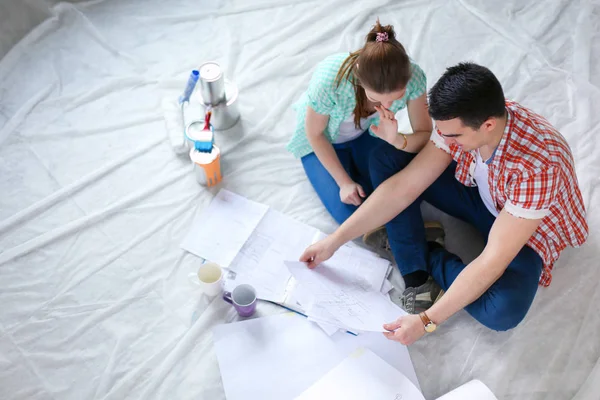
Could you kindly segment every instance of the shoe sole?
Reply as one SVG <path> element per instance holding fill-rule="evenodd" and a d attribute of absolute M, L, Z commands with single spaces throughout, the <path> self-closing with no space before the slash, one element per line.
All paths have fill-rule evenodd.
<path fill-rule="evenodd" d="M 426 232 L 431 232 L 432 239 L 426 239 L 429 241 L 433 241 L 437 238 L 446 236 L 444 231 L 443 226 L 440 222 L 434 221 L 426 221 L 424 225 Z M 385 230 L 385 226 L 381 226 L 366 233 L 363 237 L 363 241 L 366 245 L 370 245 L 368 242 L 373 235 L 382 230 Z"/>
<path fill-rule="evenodd" d="M 369 240 L 371 237 L 372 236 L 378 232 L 385 229 L 385 226 L 381 226 L 379 227 L 374 229 L 366 233 L 363 237 L 363 243 L 369 245 Z"/>

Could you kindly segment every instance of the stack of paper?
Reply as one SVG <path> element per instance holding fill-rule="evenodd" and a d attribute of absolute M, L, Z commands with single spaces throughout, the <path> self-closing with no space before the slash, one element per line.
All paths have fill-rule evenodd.
<path fill-rule="evenodd" d="M 279 303 L 285 303 L 289 293 L 291 276 L 284 264 L 284 260 L 297 259 L 302 253 L 314 240 L 315 236 L 319 233 L 316 229 L 296 221 L 270 208 L 248 239 L 229 267 L 233 273 L 227 283 L 228 290 L 242 283 L 249 283 L 256 289 L 259 298 Z"/>
<path fill-rule="evenodd" d="M 281 304 L 300 312 L 306 313 L 330 335 L 345 325 L 337 317 L 330 315 L 331 309 L 323 306 L 322 295 L 318 300 L 312 290 L 313 283 L 309 280 L 301 285 L 284 264 L 286 260 L 297 261 L 307 246 L 327 236 L 316 229 L 296 221 L 272 209 L 225 190 L 221 190 L 207 209 L 197 217 L 182 244 L 183 248 L 207 260 L 216 262 L 228 270 L 225 286 L 227 291 L 244 282 L 256 288 L 258 298 Z M 361 285 L 372 292 L 387 294 L 392 286 L 386 278 L 390 271 L 391 263 L 376 254 L 349 242 L 340 248 L 326 264 L 326 271 L 333 269 L 339 272 L 350 285 Z M 383 302 L 383 295 L 374 300 L 386 305 L 381 312 L 389 311 L 389 302 Z M 396 315 L 389 322 L 401 315 L 397 309 L 385 316 Z M 374 330 L 375 323 L 371 323 L 368 329 L 359 330 Z"/>
<path fill-rule="evenodd" d="M 328 261 L 312 270 L 308 269 L 304 263 L 298 262 L 285 262 L 288 268 L 294 277 L 312 296 L 312 301 L 306 310 L 306 314 L 312 319 L 320 323 L 352 331 L 365 331 L 384 332 L 383 324 L 392 322 L 406 313 L 393 303 L 369 282 L 370 275 L 366 273 L 362 274 L 353 269 L 344 268 L 346 264 L 338 265 Z"/>

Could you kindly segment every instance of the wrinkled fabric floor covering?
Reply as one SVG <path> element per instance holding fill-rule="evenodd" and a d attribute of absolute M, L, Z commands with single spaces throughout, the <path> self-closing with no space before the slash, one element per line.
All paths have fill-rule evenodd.
<path fill-rule="evenodd" d="M 14 399 L 224 399 L 224 395 L 210 333 L 211 327 L 238 318 L 225 302 L 204 298 L 188 284 L 187 275 L 197 267 L 199 260 L 178 248 L 196 209 L 206 206 L 216 192 L 198 187 L 187 161 L 174 156 L 166 139 L 159 104 L 164 94 L 178 95 L 190 70 L 208 59 L 220 62 L 240 87 L 241 125 L 216 136 L 224 155 L 225 187 L 328 232 L 336 228 L 306 179 L 300 163 L 283 149 L 296 122 L 290 106 L 306 87 L 314 65 L 330 53 L 358 48 L 376 17 L 395 26 L 400 40 L 427 73 L 430 87 L 447 66 L 469 59 L 489 66 L 504 84 L 506 95 L 544 115 L 566 135 L 574 153 L 591 225 L 590 239 L 582 249 L 566 250 L 556 266 L 552 287 L 540 290 L 527 319 L 516 329 L 502 333 L 489 331 L 461 311 L 438 330 L 409 348 L 425 397 L 434 398 L 474 378 L 482 380 L 502 399 L 598 399 L 600 375 L 600 329 L 598 280 L 600 217 L 599 201 L 600 91 L 600 6 L 587 1 L 495 2 L 480 0 L 446 1 L 259 1 L 175 1 L 97 1 L 55 5 L 52 18 L 31 31 L 0 63 L 0 397 Z M 478 253 L 473 243 L 473 229 L 442 216 L 448 232 L 448 247 L 468 259 Z M 262 315 L 281 311 L 262 305 Z"/>

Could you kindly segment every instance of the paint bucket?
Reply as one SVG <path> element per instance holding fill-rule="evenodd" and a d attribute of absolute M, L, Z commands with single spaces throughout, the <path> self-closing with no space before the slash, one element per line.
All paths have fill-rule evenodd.
<path fill-rule="evenodd" d="M 194 147 L 190 151 L 190 158 L 194 166 L 194 170 L 197 181 L 203 186 L 212 187 L 219 183 L 222 179 L 222 174 L 220 160 L 220 151 L 218 147 L 213 145 L 212 151 L 209 153 L 197 151 Z"/>

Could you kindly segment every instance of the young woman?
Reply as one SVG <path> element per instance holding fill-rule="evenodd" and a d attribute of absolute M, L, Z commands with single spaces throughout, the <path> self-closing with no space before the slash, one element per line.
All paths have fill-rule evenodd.
<path fill-rule="evenodd" d="M 295 106 L 298 113 L 297 129 L 287 148 L 294 156 L 301 158 L 303 166 L 310 181 L 326 208 L 338 223 L 344 222 L 373 190 L 369 174 L 369 159 L 374 148 L 385 141 L 399 150 L 416 153 L 427 143 L 433 127 L 426 107 L 426 78 L 421 68 L 410 60 L 404 48 L 397 40 L 392 25 L 382 26 L 378 21 L 367 35 L 365 45 L 357 51 L 329 56 L 317 66 L 307 90 Z M 414 134 L 406 135 L 400 133 L 385 136 L 377 127 L 379 120 L 383 118 L 395 121 L 395 113 L 406 107 Z"/>

